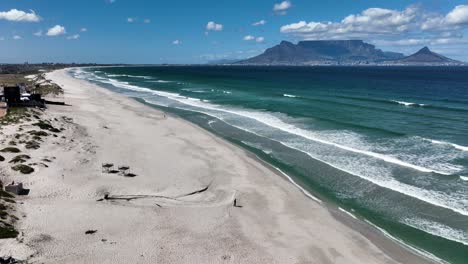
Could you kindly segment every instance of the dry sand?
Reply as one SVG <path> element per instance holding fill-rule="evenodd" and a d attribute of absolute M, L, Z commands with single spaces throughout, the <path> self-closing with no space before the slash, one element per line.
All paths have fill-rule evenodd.
<path fill-rule="evenodd" d="M 329 208 L 307 197 L 296 187 L 279 174 L 244 151 L 188 122 L 165 114 L 131 99 L 69 76 L 63 69 L 48 74 L 48 78 L 61 85 L 65 92 L 64 98 L 70 106 L 50 106 L 44 114 L 55 126 L 65 128 L 57 137 L 48 137 L 39 149 L 31 151 L 32 160 L 48 157 L 52 160 L 47 168 L 38 167 L 32 175 L 22 175 L 7 168 L 2 169 L 4 182 L 14 179 L 23 181 L 31 190 L 29 196 L 20 198 L 17 210 L 20 218 L 17 225 L 22 234 L 18 239 L 0 241 L 0 256 L 10 254 L 21 259 L 29 258 L 32 263 L 398 263 L 428 263 L 426 259 L 415 255 L 357 220 L 337 210 Z M 132 178 L 101 172 L 101 165 L 108 162 L 118 165 L 128 165 L 137 176 Z M 111 196 L 126 199 L 97 201 L 107 193 Z M 243 207 L 233 207 L 233 198 Z M 98 230 L 93 234 L 84 234 L 88 230 Z"/>

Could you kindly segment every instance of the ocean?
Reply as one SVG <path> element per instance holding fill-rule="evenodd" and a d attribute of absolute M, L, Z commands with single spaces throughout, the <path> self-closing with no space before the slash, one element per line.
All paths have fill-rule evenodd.
<path fill-rule="evenodd" d="M 69 71 L 74 77 L 87 80 L 150 105 L 172 113 L 192 122 L 250 151 L 282 172 L 313 198 L 322 200 L 337 206 L 351 216 L 367 222 L 388 236 L 440 262 L 468 263 L 468 67 L 273 67 L 229 66 L 148 66 L 136 67 L 79 68 Z"/>

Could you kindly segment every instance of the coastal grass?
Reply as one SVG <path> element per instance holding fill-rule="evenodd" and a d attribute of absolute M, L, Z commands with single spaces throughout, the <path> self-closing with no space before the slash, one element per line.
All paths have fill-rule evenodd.
<path fill-rule="evenodd" d="M 46 83 L 48 84 L 43 84 L 39 85 L 32 89 L 32 92 L 42 94 L 43 96 L 48 95 L 58 95 L 63 94 L 63 89 L 59 86 L 55 84 L 51 83 Z"/>
<path fill-rule="evenodd" d="M 9 161 L 9 163 L 23 163 L 30 159 L 31 157 L 27 155 L 23 154 L 15 156 L 12 160 Z"/>
<path fill-rule="evenodd" d="M 18 231 L 14 229 L 15 228 L 11 225 L 7 223 L 0 220 L 0 239 L 13 238 L 17 237 L 18 233 Z"/>
<path fill-rule="evenodd" d="M 21 151 L 21 150 L 15 147 L 6 147 L 2 149 L 1 148 L 0 152 L 9 153 L 20 153 Z"/>
<path fill-rule="evenodd" d="M 14 238 L 18 235 L 18 231 L 16 231 L 12 225 L 7 222 L 8 217 L 15 219 L 15 217 L 13 216 L 8 214 L 7 209 L 8 211 L 8 206 L 3 203 L 16 203 L 11 199 L 15 197 L 11 194 L 7 192 L 2 189 L 3 187 L 1 181 L 0 183 L 0 220 L 0 239 L 9 238 Z"/>
<path fill-rule="evenodd" d="M 26 121 L 31 118 L 30 109 L 21 107 L 13 107 L 9 109 L 7 115 L 0 119 L 0 127 L 12 124 L 16 124 L 22 121 Z"/>
<path fill-rule="evenodd" d="M 13 170 L 21 172 L 23 174 L 29 174 L 33 172 L 34 172 L 34 168 L 31 167 L 27 165 L 23 164 L 19 164 L 12 167 Z"/>
<path fill-rule="evenodd" d="M 49 123 L 45 121 L 41 120 L 40 120 L 32 125 L 37 126 L 43 130 L 47 130 L 54 133 L 60 133 L 61 131 L 61 130 L 54 127 Z"/>

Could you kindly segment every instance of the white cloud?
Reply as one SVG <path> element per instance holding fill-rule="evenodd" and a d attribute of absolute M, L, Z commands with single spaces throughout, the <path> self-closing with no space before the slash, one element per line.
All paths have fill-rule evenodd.
<path fill-rule="evenodd" d="M 135 22 L 136 19 L 134 18 L 129 17 L 128 19 L 127 17 L 127 22 L 131 23 Z"/>
<path fill-rule="evenodd" d="M 81 27 L 80 32 L 86 32 L 89 30 L 86 28 L 82 28 Z"/>
<path fill-rule="evenodd" d="M 62 35 L 66 33 L 65 27 L 64 27 L 60 25 L 56 25 L 48 30 L 46 34 L 48 36 L 55 36 Z"/>
<path fill-rule="evenodd" d="M 284 1 L 280 3 L 275 4 L 273 8 L 274 11 L 284 11 L 288 9 L 292 6 L 291 2 L 286 0 L 287 1 Z"/>
<path fill-rule="evenodd" d="M 223 30 L 223 26 L 222 24 L 218 24 L 213 21 L 209 21 L 211 22 L 208 22 L 206 26 L 206 30 L 221 31 Z"/>
<path fill-rule="evenodd" d="M 69 40 L 75 40 L 80 38 L 80 35 L 78 34 L 73 34 L 75 35 L 67 36 L 68 41 Z"/>
<path fill-rule="evenodd" d="M 265 39 L 264 37 L 257 37 L 250 35 L 246 35 L 243 39 L 243 40 L 248 41 L 254 41 L 258 43 L 262 43 L 266 40 Z"/>
<path fill-rule="evenodd" d="M 144 19 L 144 23 L 151 23 L 151 20 L 149 19 Z"/>
<path fill-rule="evenodd" d="M 280 28 L 280 32 L 304 39 L 310 40 L 325 39 L 361 39 L 376 43 L 386 43 L 395 42 L 395 45 L 418 45 L 418 43 L 429 43 L 442 44 L 459 43 L 463 36 L 463 30 L 468 27 L 468 6 L 457 6 L 446 15 L 438 13 L 427 12 L 419 6 L 414 5 L 408 7 L 403 10 L 398 10 L 379 8 L 371 8 L 364 10 L 358 14 L 352 14 L 345 17 L 340 22 L 326 21 L 313 21 L 309 22 L 303 21 L 285 25 Z"/>
<path fill-rule="evenodd" d="M 252 23 L 252 26 L 256 26 L 265 25 L 266 23 L 266 21 L 265 20 L 262 20 Z"/>
<path fill-rule="evenodd" d="M 248 41 L 250 41 L 255 39 L 255 37 L 251 35 L 248 35 L 244 37 L 243 40 Z"/>
<path fill-rule="evenodd" d="M 450 12 L 446 15 L 446 20 L 448 23 L 455 24 L 468 24 L 468 5 L 460 5 L 458 6 L 457 6 Z"/>
<path fill-rule="evenodd" d="M 38 32 L 33 33 L 34 36 L 41 37 L 43 35 L 43 31 L 41 30 L 36 31 Z"/>
<path fill-rule="evenodd" d="M 32 10 L 30 10 L 30 13 L 23 11 L 15 9 L 12 9 L 9 11 L 0 12 L 0 20 L 5 20 L 17 22 L 38 22 L 42 19 Z"/>
<path fill-rule="evenodd" d="M 172 43 L 172 44 L 177 45 L 183 44 L 182 43 L 182 41 L 178 40 L 174 40 Z"/>
<path fill-rule="evenodd" d="M 21 40 L 22 38 L 22 37 L 18 35 L 14 35 L 13 38 L 15 40 Z"/>

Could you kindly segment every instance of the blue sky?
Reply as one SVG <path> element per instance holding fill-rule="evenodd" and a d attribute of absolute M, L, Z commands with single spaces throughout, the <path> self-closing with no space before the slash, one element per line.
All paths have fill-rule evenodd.
<path fill-rule="evenodd" d="M 283 40 L 294 41 L 313 39 L 363 39 L 385 50 L 398 51 L 408 54 L 426 45 L 436 51 L 453 58 L 468 61 L 468 1 L 450 0 L 436 0 L 419 2 L 398 0 L 389 1 L 343 0 L 314 1 L 308 0 L 235 0 L 230 1 L 208 0 L 191 1 L 185 0 L 158 1 L 128 0 L 87 0 L 75 1 L 53 0 L 1 0 L 0 5 L 0 62 L 44 62 L 153 63 L 202 63 L 212 60 L 246 58 L 260 53 Z"/>

